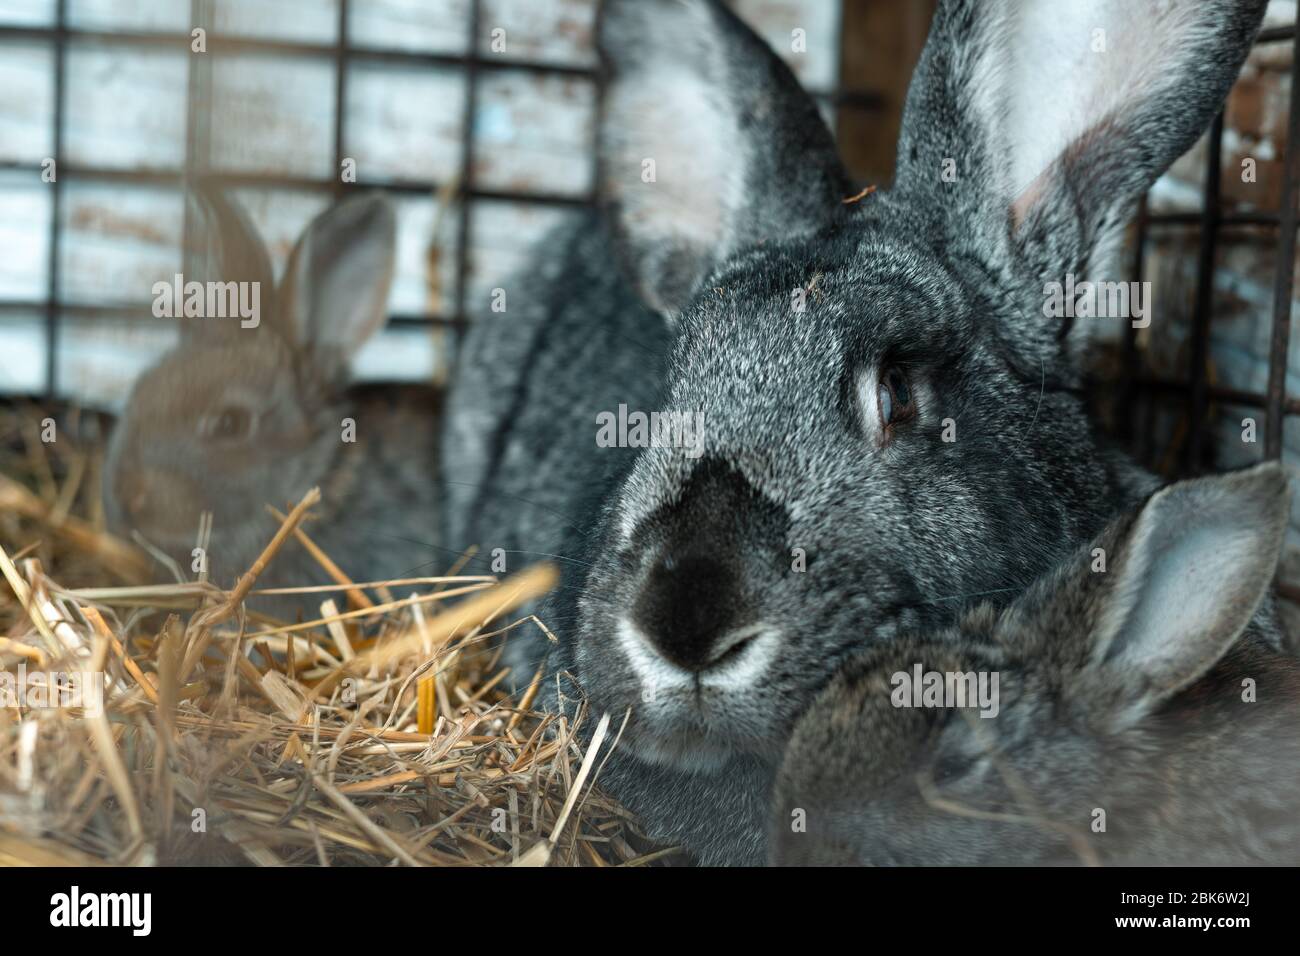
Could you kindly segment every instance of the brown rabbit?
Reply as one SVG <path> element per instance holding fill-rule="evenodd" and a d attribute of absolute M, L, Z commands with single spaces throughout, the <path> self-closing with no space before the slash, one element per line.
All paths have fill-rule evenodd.
<path fill-rule="evenodd" d="M 199 241 L 186 251 L 185 281 L 248 283 L 259 292 L 260 314 L 251 320 L 207 316 L 180 318 L 181 342 L 137 381 L 108 450 L 104 497 L 111 526 L 120 533 L 134 531 L 189 572 L 201 569 L 194 550 L 202 512 L 213 514 L 207 564 L 211 579 L 227 585 L 250 566 L 279 525 L 266 506 L 284 509 L 317 485 L 323 500 L 304 529 L 342 569 L 362 581 L 428 574 L 446 561 L 436 547 L 438 391 L 430 387 L 400 385 L 348 386 L 349 360 L 384 323 L 395 258 L 395 215 L 381 197 L 351 198 L 316 216 L 299 239 L 277 289 L 268 253 L 241 210 L 206 184 L 189 195 L 190 211 Z M 296 541 L 289 541 L 258 583 L 267 587 L 329 583 L 317 563 Z M 251 606 L 284 616 L 316 612 L 322 595 L 255 600 Z"/>
<path fill-rule="evenodd" d="M 1300 863 L 1300 666 L 1254 639 L 1251 618 L 1271 583 L 1289 513 L 1287 481 L 1280 465 L 1268 464 L 1241 472 L 1175 484 L 1159 492 L 1002 612 L 976 609 L 954 629 L 876 649 L 849 662 L 802 717 L 788 745 L 776 786 L 771 824 L 771 859 L 778 864 L 1040 864 L 1071 863 L 1187 865 Z M 921 674 L 973 675 L 996 693 L 973 706 L 913 706 L 918 664 Z"/>

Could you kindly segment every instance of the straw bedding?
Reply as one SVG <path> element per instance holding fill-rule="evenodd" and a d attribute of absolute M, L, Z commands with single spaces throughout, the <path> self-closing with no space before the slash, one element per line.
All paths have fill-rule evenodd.
<path fill-rule="evenodd" d="M 310 513 L 318 491 L 286 506 L 279 532 L 239 582 L 149 583 L 158 568 L 145 549 L 106 534 L 98 500 L 100 453 L 96 419 L 71 412 L 59 419 L 56 441 L 42 441 L 42 410 L 0 406 L 0 672 L 11 675 L 0 689 L 0 864 L 471 865 L 643 865 L 672 860 L 676 853 L 647 844 L 630 816 L 597 786 L 601 763 L 616 743 L 623 715 L 591 714 L 581 700 L 569 700 L 559 715 L 536 710 L 540 673 L 510 694 L 494 636 L 546 625 L 511 612 L 553 585 L 554 570 L 540 565 L 506 580 L 457 574 L 395 582 L 355 582 L 342 576 L 346 555 L 322 555 L 310 539 Z M 305 622 L 276 621 L 247 609 L 260 572 L 286 548 L 307 548 L 337 584 L 309 589 L 320 598 L 321 615 Z M 103 707 L 69 696 L 74 675 L 103 675 Z M 43 676 L 65 683 L 63 706 L 46 706 Z M 389 586 L 415 585 L 411 596 L 393 601 Z"/>

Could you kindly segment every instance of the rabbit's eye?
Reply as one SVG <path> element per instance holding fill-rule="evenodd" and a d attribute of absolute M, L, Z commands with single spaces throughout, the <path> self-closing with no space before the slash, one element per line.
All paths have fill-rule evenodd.
<path fill-rule="evenodd" d="M 247 409 L 232 406 L 228 406 L 211 416 L 206 423 L 205 433 L 211 438 L 228 441 L 241 438 L 248 434 L 251 423 L 251 415 Z"/>
<path fill-rule="evenodd" d="M 882 427 L 887 430 L 892 426 L 911 417 L 915 412 L 910 384 L 906 375 L 900 368 L 891 367 L 884 370 L 877 389 L 878 412 Z"/>

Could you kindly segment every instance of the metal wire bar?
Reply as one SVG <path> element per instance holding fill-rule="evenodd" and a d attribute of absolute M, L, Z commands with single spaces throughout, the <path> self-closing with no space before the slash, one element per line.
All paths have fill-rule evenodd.
<path fill-rule="evenodd" d="M 523 58 L 482 57 L 473 48 L 466 54 L 425 52 L 379 47 L 348 46 L 343 49 L 345 59 L 403 64 L 414 67 L 468 68 L 470 64 L 487 69 L 510 70 L 576 77 L 592 77 L 594 70 L 589 67 Z M 130 31 L 109 31 L 73 28 L 63 24 L 53 27 L 0 26 L 0 40 L 49 41 L 66 44 L 73 41 L 115 45 L 189 48 L 190 36 L 185 34 Z M 329 44 L 233 36 L 209 33 L 207 47 L 209 54 L 236 55 L 250 53 L 295 58 L 333 59 L 338 54 L 338 43 Z"/>
<path fill-rule="evenodd" d="M 465 69 L 465 97 L 463 105 L 461 150 L 459 173 L 459 190 L 460 200 L 458 209 L 455 305 L 455 336 L 454 349 L 458 352 L 464 337 L 467 323 L 466 306 L 468 296 L 469 256 L 468 250 L 472 226 L 472 204 L 471 195 L 474 188 L 475 122 L 479 78 L 477 58 L 481 19 L 481 0 L 471 0 L 468 28 L 467 49 L 469 55 Z"/>
<path fill-rule="evenodd" d="M 1261 30 L 1255 41 L 1257 45 L 1278 42 L 1289 42 L 1294 40 L 1296 35 L 1296 26 L 1284 26 Z"/>
<path fill-rule="evenodd" d="M 45 388 L 47 399 L 53 399 L 57 393 L 57 356 L 60 326 L 57 305 L 60 287 L 60 242 L 62 223 L 62 191 L 61 187 L 66 86 L 65 77 L 65 47 L 61 44 L 56 44 L 53 51 L 54 88 L 53 145 L 54 178 L 52 182 L 50 230 L 47 249 L 48 259 L 46 300 L 45 305 L 46 349 Z M 55 12 L 56 27 L 62 28 L 67 16 L 67 0 L 57 0 Z"/>
<path fill-rule="evenodd" d="M 1300 173 L 1300 59 L 1293 50 L 1287 140 L 1279 213 L 1280 230 L 1269 358 L 1268 397 L 1265 425 L 1265 458 L 1278 459 L 1282 454 L 1284 426 L 1283 410 L 1286 405 L 1286 378 L 1288 365 L 1297 222 L 1295 189 Z"/>
<path fill-rule="evenodd" d="M 1191 420 L 1187 458 L 1187 470 L 1193 474 L 1199 472 L 1203 463 L 1205 423 L 1208 409 L 1208 388 L 1206 365 L 1212 304 L 1214 273 L 1218 234 L 1221 165 L 1224 116 L 1222 110 L 1213 121 L 1209 134 L 1205 170 L 1205 181 L 1200 223 L 1196 299 L 1193 317 L 1190 355 L 1191 371 Z"/>
<path fill-rule="evenodd" d="M 1253 391 L 1206 385 L 1206 396 L 1213 401 L 1253 408 L 1266 409 L 1269 404 L 1269 395 Z M 1136 383 L 1142 388 L 1150 391 L 1168 393 L 1189 393 L 1192 389 L 1192 383 L 1175 381 L 1156 377 L 1139 376 Z M 1285 415 L 1300 415 L 1300 399 L 1288 398 L 1283 401 L 1282 410 Z"/>
<path fill-rule="evenodd" d="M 1220 213 L 1217 221 L 1220 228 L 1235 226 L 1274 227 L 1279 224 L 1278 214 L 1267 211 L 1237 211 L 1229 213 Z M 1155 226 L 1180 226 L 1201 224 L 1203 212 L 1174 212 L 1152 213 L 1148 215 L 1148 223 Z"/>
<path fill-rule="evenodd" d="M 204 172 L 206 176 L 221 185 L 229 187 L 255 187 L 326 191 L 335 189 L 336 179 L 287 174 L 251 173 L 208 169 Z M 63 169 L 70 177 L 100 182 L 177 187 L 183 184 L 186 174 L 184 170 L 127 170 L 65 164 Z M 587 205 L 595 200 L 591 193 L 573 194 L 504 190 L 476 187 L 470 190 L 471 198 L 507 201 L 525 204 L 576 207 Z M 427 194 L 442 188 L 443 182 L 435 180 L 393 180 L 359 177 L 353 188 L 417 194 Z M 39 173 L 40 165 L 28 163 L 0 163 L 0 170 Z"/>
<path fill-rule="evenodd" d="M 333 122 L 333 194 L 336 199 L 340 197 L 345 187 L 342 175 L 345 147 L 345 106 L 349 65 L 347 56 L 348 46 L 348 28 L 349 0 L 339 0 L 336 41 L 333 51 L 335 76 Z"/>
<path fill-rule="evenodd" d="M 1132 438 L 1134 421 L 1133 410 L 1141 359 L 1137 349 L 1138 331 L 1131 321 L 1125 324 L 1121 364 L 1122 373 L 1121 414 L 1117 423 L 1120 439 L 1127 440 Z M 1136 220 L 1135 249 L 1131 281 L 1142 283 L 1145 268 L 1144 255 L 1148 232 L 1149 216 L 1148 204 L 1145 197 L 1139 203 Z"/>
<path fill-rule="evenodd" d="M 58 303 L 59 314 L 81 319 L 94 319 L 106 322 L 118 322 L 138 328 L 144 328 L 155 324 L 161 328 L 174 326 L 174 319 L 156 319 L 151 315 L 148 302 L 133 304 L 100 304 L 69 302 Z M 457 322 L 452 315 L 434 314 L 389 313 L 388 326 L 413 327 L 444 326 L 454 328 Z M 0 300 L 0 315 L 7 313 L 43 313 L 46 306 L 45 299 L 32 300 Z"/>
<path fill-rule="evenodd" d="M 209 96 L 212 85 L 211 60 L 207 57 L 190 56 L 187 60 L 186 134 L 183 168 L 187 174 L 202 174 L 209 164 L 211 153 L 211 113 L 201 106 Z M 191 24 L 210 32 L 214 20 L 211 0 L 190 0 Z M 182 269 L 185 264 L 186 251 L 194 247 L 196 226 L 188 202 L 183 205 L 182 236 Z"/>

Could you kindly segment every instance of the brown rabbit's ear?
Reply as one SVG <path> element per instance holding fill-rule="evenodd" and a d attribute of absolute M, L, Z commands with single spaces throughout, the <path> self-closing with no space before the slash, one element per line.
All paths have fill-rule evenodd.
<path fill-rule="evenodd" d="M 1098 686 L 1123 689 L 1119 697 L 1109 697 L 1107 706 L 1120 710 L 1110 716 L 1120 727 L 1136 721 L 1209 671 L 1241 635 L 1256 612 L 1274 575 L 1289 515 L 1289 492 L 1285 473 L 1278 463 L 1268 463 L 1243 471 L 1176 483 L 1153 495 L 1117 543 L 1091 626 L 1092 651 L 1088 674 L 1101 677 Z"/>
<path fill-rule="evenodd" d="M 274 287 L 273 271 L 268 251 L 244 211 L 211 181 L 203 181 L 189 190 L 186 195 L 189 228 L 183 253 L 183 271 L 185 282 L 214 283 L 247 283 L 256 291 L 258 303 L 269 303 Z M 222 335 L 241 327 L 239 321 L 205 317 L 182 321 L 182 333 L 188 338 L 199 335 Z"/>
<path fill-rule="evenodd" d="M 350 357 L 386 322 L 388 297 L 394 271 L 396 238 L 395 216 L 391 205 L 380 196 L 352 198 L 328 209 L 312 220 L 292 252 L 277 300 L 277 319 L 290 342 L 306 351 L 320 370 L 330 377 L 342 376 Z"/>

